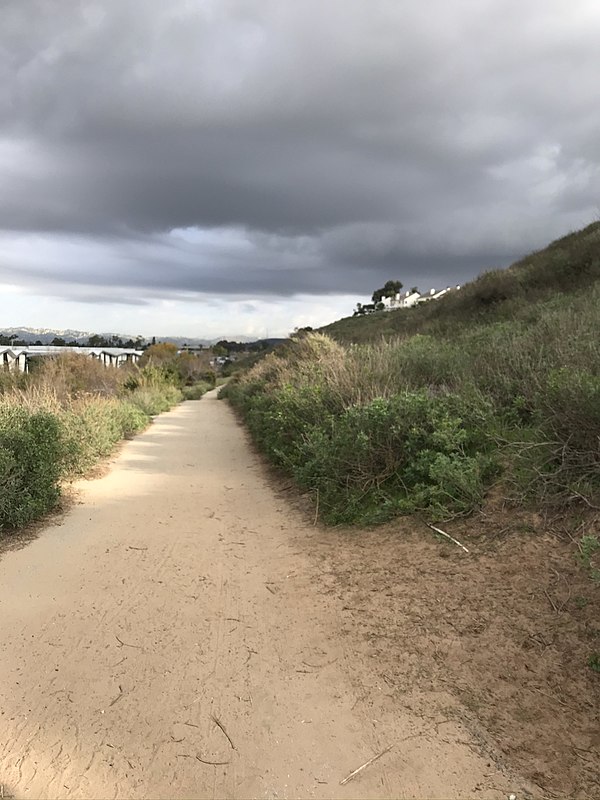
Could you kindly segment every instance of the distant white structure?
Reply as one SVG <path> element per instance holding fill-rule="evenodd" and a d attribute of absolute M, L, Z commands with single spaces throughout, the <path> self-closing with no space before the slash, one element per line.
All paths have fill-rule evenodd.
<path fill-rule="evenodd" d="M 385 310 L 393 310 L 403 308 L 408 308 L 413 306 L 418 302 L 421 297 L 420 292 L 416 291 L 412 292 L 408 291 L 404 294 L 398 293 L 394 298 L 386 298 L 384 301 L 386 308 Z"/>
<path fill-rule="evenodd" d="M 141 350 L 123 348 L 101 347 L 97 348 L 43 345 L 34 345 L 30 346 L 0 346 L 0 365 L 5 369 L 28 372 L 28 362 L 31 357 L 46 357 L 57 356 L 67 352 L 71 352 L 97 360 L 109 367 L 120 367 L 128 363 L 137 363 L 143 354 Z"/>
<path fill-rule="evenodd" d="M 450 287 L 440 290 L 432 288 L 426 295 L 418 291 L 408 291 L 404 294 L 399 293 L 391 298 L 384 298 L 384 310 L 387 311 L 410 308 L 423 303 L 438 299 L 449 292 L 460 290 L 460 284 L 455 287 Z"/>

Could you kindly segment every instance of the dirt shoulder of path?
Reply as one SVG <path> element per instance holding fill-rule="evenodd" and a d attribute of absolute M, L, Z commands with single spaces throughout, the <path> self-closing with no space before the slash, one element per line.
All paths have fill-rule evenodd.
<path fill-rule="evenodd" d="M 574 543 L 524 523 L 522 514 L 476 518 L 444 527 L 470 549 L 468 554 L 435 534 L 417 519 L 403 519 L 372 530 L 336 529 L 315 532 L 306 544 L 322 563 L 332 591 L 342 599 L 345 615 L 342 633 L 362 639 L 364 648 L 376 654 L 372 665 L 392 696 L 425 716 L 428 708 L 410 698 L 417 691 L 426 695 L 443 690 L 459 701 L 460 707 L 447 708 L 447 719 L 457 719 L 480 735 L 483 749 L 498 754 L 549 797 L 591 798 L 600 796 L 600 675 L 590 667 L 589 658 L 600 651 L 599 588 L 578 563 Z"/>

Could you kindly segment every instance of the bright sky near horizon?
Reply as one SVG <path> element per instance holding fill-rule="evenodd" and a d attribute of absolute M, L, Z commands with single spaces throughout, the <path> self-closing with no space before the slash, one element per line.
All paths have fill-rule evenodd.
<path fill-rule="evenodd" d="M 464 282 L 488 267 L 501 266 L 600 215 L 600 4 L 595 0 L 428 0 L 153 0 L 83 0 L 52 3 L 47 0 L 4 0 L 0 6 L 0 236 L 1 325 L 69 328 L 130 334 L 217 337 L 285 335 L 297 326 L 323 324 L 344 315 L 390 277 L 426 289 Z"/>

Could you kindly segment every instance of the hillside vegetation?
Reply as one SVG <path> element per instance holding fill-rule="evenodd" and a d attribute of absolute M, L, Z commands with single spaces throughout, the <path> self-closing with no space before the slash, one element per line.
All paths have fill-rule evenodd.
<path fill-rule="evenodd" d="M 506 269 L 485 272 L 475 280 L 433 302 L 425 303 L 403 310 L 373 314 L 365 317 L 348 317 L 321 328 L 321 332 L 343 343 L 365 343 L 407 336 L 418 333 L 453 337 L 457 329 L 516 319 L 526 322 L 535 321 L 538 303 L 589 289 L 600 279 L 600 222 L 596 222 L 578 232 L 572 233 L 554 242 L 544 249 L 527 256 Z"/>
<path fill-rule="evenodd" d="M 225 393 L 243 414 L 255 438 L 274 463 L 291 473 L 301 486 L 312 492 L 321 517 L 329 523 L 377 522 L 408 511 L 437 519 L 470 512 L 482 505 L 491 488 L 519 505 L 600 507 L 600 223 L 595 223 L 514 264 L 510 269 L 486 273 L 456 293 L 417 308 L 341 320 L 317 334 L 297 338 L 230 383 Z"/>
<path fill-rule="evenodd" d="M 170 365 L 112 369 L 78 354 L 71 353 L 55 358 L 42 359 L 34 372 L 28 374 L 0 371 L 0 532 L 14 530 L 34 520 L 53 508 L 59 500 L 61 482 L 84 474 L 111 452 L 121 440 L 142 430 L 148 425 L 152 416 L 169 409 L 182 398 L 181 380 Z M 201 383 L 194 388 L 198 396 L 210 386 Z"/>

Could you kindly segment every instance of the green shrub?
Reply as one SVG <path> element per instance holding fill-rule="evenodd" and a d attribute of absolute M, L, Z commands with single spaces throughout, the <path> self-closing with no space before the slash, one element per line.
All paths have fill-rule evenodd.
<path fill-rule="evenodd" d="M 274 463 L 291 472 L 302 486 L 318 493 L 320 514 L 329 522 L 377 521 L 401 512 L 420 511 L 431 515 L 468 512 L 480 504 L 497 466 L 489 453 L 493 446 L 487 432 L 492 428 L 492 406 L 475 393 L 462 398 L 442 390 L 390 390 L 389 382 L 397 373 L 406 379 L 406 366 L 418 351 L 433 349 L 425 339 L 417 342 L 406 363 L 399 365 L 396 352 L 388 348 L 387 385 L 373 377 L 384 373 L 374 351 L 360 353 L 363 358 L 356 359 L 357 351 L 329 350 L 324 343 L 303 341 L 303 347 L 291 343 L 284 355 L 268 360 L 242 378 L 232 380 L 221 392 L 245 415 L 251 433 Z M 387 397 L 372 397 L 377 388 L 389 392 Z"/>
<path fill-rule="evenodd" d="M 206 384 L 210 389 L 214 388 L 217 384 L 217 376 L 215 370 L 206 370 L 198 375 L 197 382 Z"/>
<path fill-rule="evenodd" d="M 126 400 L 119 400 L 115 410 L 121 432 L 121 438 L 130 438 L 142 431 L 147 427 L 149 420 L 146 414 L 136 405 Z"/>
<path fill-rule="evenodd" d="M 66 457 L 65 476 L 82 475 L 102 459 L 111 453 L 120 441 L 144 429 L 150 420 L 149 415 L 133 403 L 115 398 L 105 398 L 92 396 L 75 403 L 60 412 L 58 416 L 65 444 Z"/>
<path fill-rule="evenodd" d="M 27 409 L 3 405 L 0 409 L 0 528 L 12 528 L 24 525 L 51 509 L 59 498 L 58 483 L 64 467 L 65 450 L 59 423 L 53 415 L 43 411 L 31 413 Z"/>
<path fill-rule="evenodd" d="M 201 381 L 191 386 L 187 386 L 183 388 L 182 392 L 184 400 L 199 400 L 208 391 L 214 387 L 205 382 Z"/>
<path fill-rule="evenodd" d="M 564 443 L 568 440 L 570 449 L 582 453 L 597 454 L 600 431 L 600 373 L 593 374 L 589 369 L 566 366 L 550 370 L 544 383 L 543 391 L 538 398 L 538 404 L 543 413 L 546 428 L 551 435 Z"/>
<path fill-rule="evenodd" d="M 182 399 L 181 391 L 172 384 L 163 383 L 158 385 L 148 385 L 134 390 L 128 397 L 128 401 L 143 412 L 149 416 L 154 416 L 168 410 Z"/>
<path fill-rule="evenodd" d="M 290 466 L 294 464 L 298 449 L 306 436 L 315 426 L 326 425 L 332 417 L 325 404 L 323 391 L 316 386 L 307 385 L 299 388 L 285 385 L 277 394 L 254 395 L 251 400 L 251 406 L 247 412 L 248 425 L 258 442 L 261 443 L 274 462 L 282 466 Z"/>
<path fill-rule="evenodd" d="M 488 447 L 480 432 L 480 410 L 469 409 L 455 397 L 431 397 L 425 392 L 407 392 L 388 399 L 374 400 L 362 407 L 354 407 L 331 419 L 328 426 L 316 425 L 306 433 L 298 449 L 293 471 L 301 484 L 319 492 L 319 503 L 325 519 L 331 522 L 380 521 L 400 512 L 422 511 L 435 516 L 471 511 L 482 502 L 485 489 L 496 470 L 495 464 L 486 451 Z"/>

